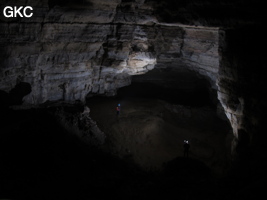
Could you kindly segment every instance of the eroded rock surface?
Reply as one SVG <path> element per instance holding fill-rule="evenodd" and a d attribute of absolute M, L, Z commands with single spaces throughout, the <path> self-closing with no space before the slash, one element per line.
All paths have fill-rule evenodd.
<path fill-rule="evenodd" d="M 33 18 L 8 19 L 1 17 L 0 30 L 1 38 L 0 42 L 1 58 L 0 89 L 8 93 L 18 82 L 25 82 L 31 84 L 32 92 L 22 100 L 27 104 L 39 104 L 49 100 L 63 100 L 67 101 L 84 100 L 87 95 L 100 94 L 110 96 L 116 94 L 116 89 L 130 84 L 132 75 L 143 74 L 155 68 L 166 68 L 170 67 L 179 68 L 187 68 L 195 70 L 209 79 L 213 88 L 217 88 L 215 82 L 218 70 L 218 30 L 189 27 L 172 24 L 159 24 L 154 14 L 154 3 L 142 1 L 124 2 L 112 0 L 114 1 L 87 1 L 65 4 L 58 2 L 46 1 L 26 2 L 34 7 L 34 14 Z M 1 6 L 14 4 L 9 2 Z"/>
<path fill-rule="evenodd" d="M 255 26 L 245 28 L 222 31 L 221 52 L 220 69 L 218 79 L 218 97 L 232 126 L 235 138 L 233 142 L 233 154 L 241 154 L 244 156 L 249 156 L 257 157 L 263 149 L 262 148 L 266 137 L 263 133 L 266 119 L 264 113 L 266 113 L 266 103 L 267 101 L 264 93 L 266 93 L 266 78 L 265 80 L 266 73 L 264 69 L 265 63 L 266 51 L 264 51 L 264 45 L 266 41 L 262 40 L 263 35 L 258 31 L 259 27 Z M 251 149 L 255 153 L 251 154 Z"/>

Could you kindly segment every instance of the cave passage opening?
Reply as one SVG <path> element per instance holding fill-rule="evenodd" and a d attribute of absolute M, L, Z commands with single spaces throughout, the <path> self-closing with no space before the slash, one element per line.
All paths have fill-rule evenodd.
<path fill-rule="evenodd" d="M 215 172 L 220 174 L 226 172 L 229 166 L 230 156 L 230 145 L 232 137 L 231 128 L 228 122 L 221 119 L 217 116 L 216 107 L 214 104 L 214 94 L 208 81 L 195 72 L 189 70 L 155 69 L 145 74 L 132 77 L 132 84 L 119 89 L 116 97 L 91 97 L 86 101 L 91 110 L 90 115 L 97 123 L 100 128 L 107 136 L 106 144 L 104 144 L 104 149 L 121 158 L 134 163 L 146 170 L 159 170 L 169 162 L 183 156 L 183 141 L 188 139 L 191 146 L 189 154 L 190 158 L 201 161 Z M 117 117 L 115 108 L 119 103 L 121 106 L 121 112 Z"/>
<path fill-rule="evenodd" d="M 119 99 L 140 97 L 154 99 L 160 99 L 172 103 L 187 106 L 199 107 L 202 106 L 214 106 L 211 95 L 215 95 L 210 93 L 211 87 L 209 81 L 199 75 L 193 71 L 182 69 L 165 68 L 167 69 L 155 69 L 150 71 L 143 75 L 133 76 L 132 78 L 131 85 L 118 89 L 117 96 Z"/>

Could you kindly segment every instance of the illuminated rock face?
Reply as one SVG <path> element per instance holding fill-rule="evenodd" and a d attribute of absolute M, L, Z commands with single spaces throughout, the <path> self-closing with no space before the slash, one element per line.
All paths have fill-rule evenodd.
<path fill-rule="evenodd" d="M 233 153 L 257 157 L 259 155 L 263 153 L 259 151 L 265 151 L 265 143 L 266 139 L 265 128 L 267 104 L 266 105 L 267 99 L 265 94 L 267 89 L 265 64 L 266 52 L 264 49 L 266 45 L 266 41 L 263 41 L 264 36 L 259 27 L 254 25 L 233 30 L 222 31 L 221 35 L 220 50 L 221 57 L 220 62 L 220 68 L 218 78 L 218 97 L 224 109 L 226 115 L 232 126 L 235 139 L 233 142 Z M 253 155 L 252 153 L 248 151 L 253 151 Z"/>
<path fill-rule="evenodd" d="M 216 88 L 216 83 L 218 68 L 218 30 L 188 27 L 171 24 L 159 24 L 153 14 L 153 5 L 143 1 L 123 2 L 115 0 L 111 1 L 87 1 L 63 4 L 59 3 L 54 5 L 51 1 L 29 2 L 34 8 L 35 12 L 34 17 L 20 19 L 20 22 L 13 18 L 8 19 L 2 18 L 1 27 L 1 57 L 0 90 L 8 92 L 20 82 L 30 83 L 32 92 L 23 98 L 25 104 L 38 104 L 50 100 L 57 100 L 62 99 L 66 101 L 85 100 L 85 96 L 98 94 L 110 96 L 116 94 L 116 89 L 131 84 L 131 76 L 145 73 L 155 68 L 184 67 L 194 70 L 205 76 L 211 83 L 212 87 Z"/>

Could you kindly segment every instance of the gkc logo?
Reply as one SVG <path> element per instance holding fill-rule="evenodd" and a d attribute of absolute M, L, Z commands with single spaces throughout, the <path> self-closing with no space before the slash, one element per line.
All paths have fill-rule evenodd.
<path fill-rule="evenodd" d="M 33 11 L 33 8 L 31 6 L 27 6 L 25 7 L 21 6 L 17 8 L 17 6 L 14 6 L 14 8 L 10 6 L 6 6 L 3 11 L 4 16 L 7 18 L 21 16 L 19 17 L 24 17 L 28 18 L 32 17 L 33 13 L 31 11 Z M 29 10 L 30 10 L 30 11 L 26 11 Z"/>

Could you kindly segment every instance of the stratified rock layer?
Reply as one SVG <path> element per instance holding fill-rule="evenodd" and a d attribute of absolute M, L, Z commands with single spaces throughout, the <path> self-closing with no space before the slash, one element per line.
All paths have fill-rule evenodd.
<path fill-rule="evenodd" d="M 221 31 L 220 52 L 221 56 L 220 63 L 220 67 L 218 79 L 218 97 L 232 126 L 235 138 L 233 142 L 233 154 L 240 155 L 247 159 L 255 159 L 261 154 L 266 141 L 265 128 L 266 118 L 265 114 L 267 109 L 266 89 L 266 74 L 265 65 L 266 52 L 264 49 L 266 45 L 266 40 L 264 40 L 264 36 L 259 27 L 254 25 L 234 30 L 229 30 Z"/>
<path fill-rule="evenodd" d="M 171 24 L 159 24 L 153 14 L 153 5 L 144 1 L 128 2 L 114 1 L 85 1 L 72 4 L 68 3 L 64 5 L 53 3 L 49 1 L 27 2 L 34 7 L 34 14 L 32 18 L 11 19 L 2 18 L 0 25 L 0 47 L 1 53 L 0 90 L 8 92 L 20 82 L 30 83 L 32 92 L 22 100 L 27 104 L 39 104 L 47 101 L 60 100 L 71 101 L 80 100 L 84 101 L 87 95 L 101 94 L 109 96 L 116 94 L 116 89 L 130 84 L 132 75 L 143 74 L 155 68 L 187 68 L 198 72 L 206 77 L 211 82 L 211 86 L 215 89 L 218 69 L 218 32 L 216 28 L 210 29 L 182 26 Z"/>

